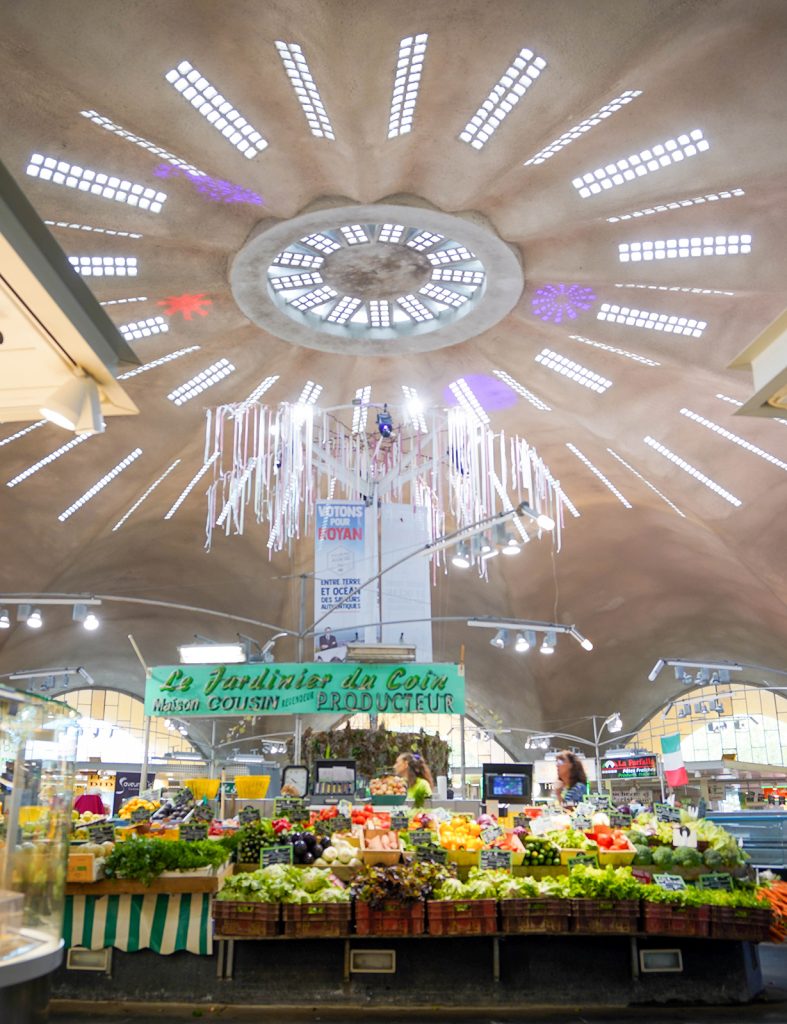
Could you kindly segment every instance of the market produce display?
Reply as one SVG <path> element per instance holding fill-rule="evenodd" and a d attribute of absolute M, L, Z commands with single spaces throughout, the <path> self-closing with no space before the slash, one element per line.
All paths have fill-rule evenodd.
<path fill-rule="evenodd" d="M 369 784 L 370 792 L 373 797 L 378 796 L 406 796 L 407 790 L 405 781 L 397 776 L 391 775 L 387 775 L 379 778 L 372 779 Z"/>
<path fill-rule="evenodd" d="M 173 841 L 132 837 L 116 845 L 113 851 L 107 858 L 104 865 L 104 872 L 107 878 L 131 879 L 148 883 L 166 871 L 188 871 L 208 867 L 217 868 L 228 860 L 229 854 L 227 848 L 219 841 L 206 840 L 194 842 Z"/>
<path fill-rule="evenodd" d="M 295 904 L 349 902 L 350 892 L 329 872 L 315 868 L 304 870 L 276 863 L 254 872 L 228 876 L 215 898 L 220 901 L 284 903 Z"/>

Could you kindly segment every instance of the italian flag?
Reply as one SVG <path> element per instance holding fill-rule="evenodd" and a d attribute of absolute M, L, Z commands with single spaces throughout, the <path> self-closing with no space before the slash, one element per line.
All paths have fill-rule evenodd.
<path fill-rule="evenodd" d="M 661 737 L 661 745 L 666 781 L 673 787 L 685 785 L 689 782 L 681 751 L 681 743 L 680 734 Z"/>

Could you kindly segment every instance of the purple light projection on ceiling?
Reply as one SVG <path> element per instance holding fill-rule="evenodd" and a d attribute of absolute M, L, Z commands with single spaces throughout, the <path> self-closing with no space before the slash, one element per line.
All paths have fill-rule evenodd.
<path fill-rule="evenodd" d="M 464 379 L 486 412 L 508 408 L 517 404 L 518 397 L 508 386 L 498 379 L 484 375 L 464 375 Z M 459 404 L 451 389 L 446 387 L 443 392 L 443 399 L 446 407 L 453 407 Z"/>
<path fill-rule="evenodd" d="M 596 300 L 596 296 L 591 288 L 574 284 L 549 284 L 537 290 L 532 300 L 532 310 L 535 316 L 546 322 L 560 323 L 566 318 L 573 320 L 577 318 L 577 312 L 589 310 Z"/>
<path fill-rule="evenodd" d="M 183 177 L 190 181 L 197 192 L 203 194 L 212 201 L 227 203 L 243 203 L 257 205 L 263 205 L 263 197 L 252 191 L 241 187 L 230 182 L 207 175 L 199 175 L 169 164 L 161 163 L 154 170 L 154 174 L 159 177 L 168 178 Z"/>

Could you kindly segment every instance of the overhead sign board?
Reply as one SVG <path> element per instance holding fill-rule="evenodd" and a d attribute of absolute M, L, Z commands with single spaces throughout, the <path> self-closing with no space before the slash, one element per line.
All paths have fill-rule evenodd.
<path fill-rule="evenodd" d="M 656 754 L 643 754 L 642 755 L 610 756 L 601 759 L 601 776 L 603 780 L 650 778 L 658 776 L 658 768 Z"/>
<path fill-rule="evenodd" d="M 216 716 L 304 714 L 401 713 L 463 714 L 465 709 L 465 686 L 463 666 L 448 664 L 362 664 L 280 663 L 274 664 L 160 666 L 150 669 L 145 689 L 145 714 L 152 716 Z"/>

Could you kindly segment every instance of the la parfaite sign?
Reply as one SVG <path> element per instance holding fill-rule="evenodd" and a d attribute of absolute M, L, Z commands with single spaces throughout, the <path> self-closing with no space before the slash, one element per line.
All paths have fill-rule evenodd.
<path fill-rule="evenodd" d="M 636 756 L 608 757 L 601 760 L 601 773 L 602 779 L 624 779 L 657 777 L 658 771 L 656 755 L 650 754 Z"/>
<path fill-rule="evenodd" d="M 281 663 L 273 665 L 216 665 L 161 666 L 150 669 L 145 689 L 145 713 L 151 716 L 193 716 L 287 714 L 344 714 L 364 711 L 369 712 L 464 714 L 465 686 L 463 666 L 447 664 L 368 665 L 329 663 Z"/>

